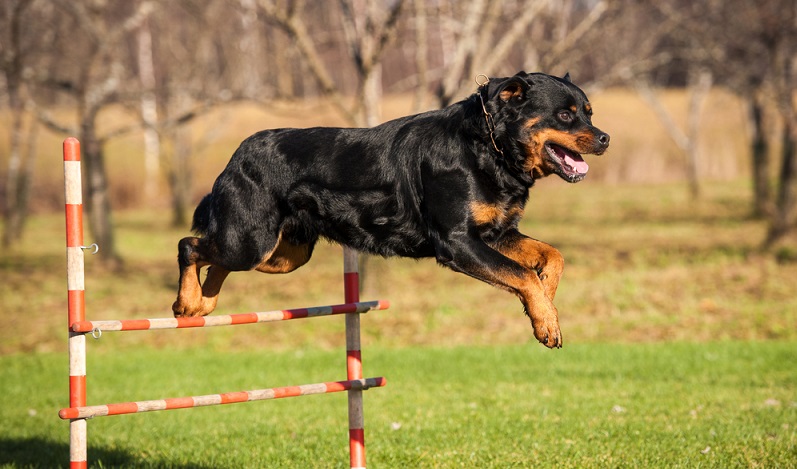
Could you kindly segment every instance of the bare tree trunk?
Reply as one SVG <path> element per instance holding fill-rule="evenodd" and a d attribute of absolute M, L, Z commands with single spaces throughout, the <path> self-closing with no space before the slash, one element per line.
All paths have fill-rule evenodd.
<path fill-rule="evenodd" d="M 797 209 L 797 103 L 794 98 L 797 90 L 794 73 L 797 68 L 797 56 L 794 51 L 797 46 L 797 30 L 793 29 L 791 34 L 785 34 L 776 47 L 773 56 L 773 72 L 775 90 L 779 111 L 783 119 L 782 140 L 782 162 L 778 180 L 779 184 L 776 203 L 765 247 L 770 248 L 795 229 L 795 209 Z M 797 19 L 797 5 L 792 3 L 782 13 L 793 28 Z"/>
<path fill-rule="evenodd" d="M 382 68 L 381 64 L 375 64 L 371 69 L 369 74 L 364 78 L 362 95 L 363 111 L 363 118 L 365 126 L 370 127 L 378 125 L 381 121 L 381 117 L 382 113 L 381 109 L 382 89 Z"/>
<path fill-rule="evenodd" d="M 117 251 L 113 231 L 107 174 L 104 165 L 103 145 L 112 134 L 101 138 L 98 134 L 97 123 L 98 112 L 107 106 L 121 101 L 120 93 L 129 86 L 129 69 L 118 50 L 129 35 L 140 29 L 155 7 L 154 1 L 142 0 L 127 17 L 111 22 L 108 13 L 112 7 L 101 2 L 89 4 L 82 2 L 60 1 L 57 6 L 72 17 L 78 25 L 74 29 L 85 33 L 88 40 L 80 55 L 81 65 L 79 69 L 80 75 L 76 81 L 77 85 L 67 87 L 79 104 L 78 120 L 79 126 L 77 132 L 81 145 L 85 187 L 84 203 L 88 213 L 89 227 L 93 240 L 100 248 L 99 260 L 109 268 L 121 268 L 122 261 Z"/>
<path fill-rule="evenodd" d="M 192 168 L 191 164 L 192 144 L 189 130 L 182 126 L 175 126 L 170 133 L 172 151 L 168 175 L 172 206 L 172 225 L 176 227 L 183 227 L 189 224 L 191 216 L 190 210 L 192 182 Z M 179 91 L 170 106 L 173 115 L 181 115 L 187 111 L 190 105 L 188 95 Z"/>
<path fill-rule="evenodd" d="M 776 243 L 794 228 L 795 209 L 797 205 L 797 148 L 794 144 L 797 140 L 797 127 L 792 119 L 785 119 L 782 138 L 782 164 L 779 177 L 779 188 L 777 200 L 765 246 L 770 247 Z"/>
<path fill-rule="evenodd" d="M 425 110 L 426 95 L 428 90 L 428 26 L 426 4 L 425 0 L 414 0 L 413 4 L 415 27 L 415 60 L 417 81 L 413 107 L 416 113 Z"/>
<path fill-rule="evenodd" d="M 23 214 L 20 208 L 20 202 L 23 189 L 26 185 L 23 181 L 24 167 L 22 148 L 23 118 L 24 111 L 17 80 L 8 79 L 8 86 L 9 101 L 12 117 L 11 125 L 9 130 L 10 140 L 8 171 L 6 180 L 4 214 L 5 223 L 3 235 L 3 247 L 9 247 L 20 238 Z"/>
<path fill-rule="evenodd" d="M 22 138 L 23 131 L 21 127 L 22 122 L 17 123 L 17 118 L 15 114 L 12 118 L 12 133 L 17 135 L 12 138 L 12 150 L 10 156 L 8 182 L 6 196 L 5 230 L 3 234 L 3 246 L 9 248 L 21 238 L 28 213 L 30 190 L 34 170 L 39 124 L 35 121 L 31 122 L 26 140 Z M 22 143 L 23 139 L 28 143 L 23 152 Z M 18 158 L 17 162 L 11 161 L 15 156 L 15 151 Z M 14 167 L 14 172 L 10 171 Z"/>
<path fill-rule="evenodd" d="M 103 142 L 98 139 L 96 132 L 96 111 L 90 110 L 81 116 L 80 134 L 82 167 L 84 171 L 85 191 L 85 206 L 88 213 L 89 226 L 92 237 L 92 242 L 97 244 L 100 248 L 100 261 L 105 265 L 113 269 L 121 266 L 121 258 L 118 254 L 116 249 L 112 223 L 107 174 L 104 166 Z"/>
<path fill-rule="evenodd" d="M 450 42 L 450 45 L 455 46 L 455 50 L 443 50 L 444 56 L 451 56 L 450 60 L 446 65 L 447 72 L 444 76 L 438 92 L 439 104 L 444 107 L 451 103 L 457 95 L 467 63 L 472 57 L 477 47 L 477 33 L 483 20 L 488 3 L 484 0 L 473 0 L 469 5 L 468 13 L 463 23 L 460 27 L 460 33 L 459 40 Z M 485 70 L 484 74 L 488 74 L 492 71 Z"/>
<path fill-rule="evenodd" d="M 377 3 L 370 0 L 340 0 L 343 24 L 348 46 L 360 79 L 360 99 L 353 111 L 348 108 L 339 87 L 335 83 L 326 65 L 322 59 L 305 24 L 297 14 L 301 6 L 293 5 L 289 8 L 280 7 L 272 0 L 260 0 L 259 4 L 268 18 L 280 26 L 294 41 L 298 50 L 318 83 L 322 91 L 339 111 L 351 124 L 360 126 L 378 122 L 378 108 L 376 94 L 381 98 L 381 75 L 379 67 L 385 47 L 392 39 L 404 0 L 398 0 L 390 7 L 385 18 L 377 18 Z"/>
<path fill-rule="evenodd" d="M 686 162 L 686 173 L 691 195 L 697 199 L 700 195 L 700 189 L 698 144 L 700 117 L 700 110 L 710 90 L 712 81 L 710 73 L 701 70 L 693 75 L 697 78 L 690 79 L 689 93 L 690 91 L 686 131 L 681 129 L 649 84 L 644 78 L 635 79 L 633 84 L 642 99 L 649 104 L 672 139 L 685 156 Z"/>
<path fill-rule="evenodd" d="M 444 48 L 443 52 L 445 56 L 452 56 L 450 62 L 445 65 L 446 72 L 438 92 L 439 106 L 446 106 L 455 100 L 466 96 L 475 89 L 473 81 L 478 74 L 494 75 L 520 41 L 528 36 L 529 27 L 539 15 L 553 4 L 547 0 L 528 0 L 517 2 L 518 11 L 512 21 L 504 22 L 500 16 L 500 10 L 496 9 L 494 4 L 481 0 L 474 0 L 468 4 L 468 9 L 463 23 L 457 24 L 452 17 L 449 22 L 456 26 L 459 34 L 453 33 L 458 39 L 453 42 L 447 39 L 441 38 Z M 578 27 L 567 33 L 567 37 L 562 42 L 569 48 L 589 29 L 580 23 Z M 592 24 L 602 15 L 606 8 L 603 1 L 592 6 L 591 14 L 584 20 Z M 523 47 L 531 50 L 525 52 L 526 56 L 534 55 L 534 45 L 524 43 Z M 441 35 L 451 33 L 443 28 Z"/>
<path fill-rule="evenodd" d="M 239 0 L 240 6 L 242 10 L 241 17 L 243 36 L 240 42 L 240 46 L 246 58 L 242 64 L 241 75 L 244 81 L 242 88 L 243 95 L 251 99 L 256 99 L 262 95 L 262 87 L 263 83 L 261 79 L 258 66 L 261 60 L 260 53 L 260 43 L 258 23 L 258 14 L 256 0 Z"/>
<path fill-rule="evenodd" d="M 170 186 L 172 189 L 172 226 L 177 227 L 183 227 L 189 224 L 191 215 L 189 207 L 191 194 L 191 179 L 192 169 L 190 163 L 191 150 L 192 148 L 188 130 L 182 127 L 177 127 L 172 133 L 172 169 L 169 174 Z"/>
<path fill-rule="evenodd" d="M 269 27 L 268 36 L 269 43 L 267 47 L 267 53 L 269 54 L 268 63 L 273 64 L 273 70 L 269 75 L 269 80 L 276 84 L 276 97 L 282 99 L 291 99 L 296 97 L 297 93 L 295 87 L 294 78 L 297 72 L 301 73 L 301 65 L 298 68 L 295 63 L 296 59 L 296 52 L 294 46 L 284 33 L 277 29 Z M 306 74 L 302 74 L 302 78 Z"/>
<path fill-rule="evenodd" d="M 701 115 L 701 111 L 704 103 L 710 91 L 712 84 L 712 78 L 711 73 L 705 69 L 692 72 L 691 82 L 689 87 L 690 93 L 689 105 L 687 113 L 687 145 L 686 152 L 688 177 L 691 195 L 695 198 L 699 198 L 701 194 L 699 167 L 699 142 Z"/>
<path fill-rule="evenodd" d="M 30 196 L 30 189 L 32 184 L 37 152 L 37 147 L 40 124 L 35 120 L 31 122 L 27 137 L 27 145 L 25 151 L 26 155 L 21 173 L 21 178 L 18 193 L 18 201 L 17 205 L 18 213 L 17 217 L 19 222 L 17 239 L 21 238 L 28 215 L 28 211 Z"/>
<path fill-rule="evenodd" d="M 142 86 L 142 91 L 140 101 L 142 118 L 144 125 L 144 164 L 145 168 L 144 195 L 147 203 L 151 203 L 157 198 L 158 184 L 160 177 L 159 163 L 160 159 L 160 138 L 156 128 L 158 120 L 156 96 L 154 92 L 156 85 L 153 56 L 152 39 L 148 21 L 144 21 L 137 33 L 139 78 Z"/>
<path fill-rule="evenodd" d="M 11 246 L 20 238 L 27 213 L 27 200 L 29 184 L 28 178 L 32 171 L 32 165 L 27 162 L 22 150 L 24 106 L 22 92 L 23 54 L 21 40 L 22 27 L 21 20 L 24 10 L 29 6 L 28 2 L 9 3 L 2 6 L 6 9 L 5 16 L 8 21 L 3 26 L 7 28 L 8 37 L 1 37 L 0 41 L 8 41 L 3 48 L 4 57 L 0 58 L 3 62 L 11 117 L 11 125 L 9 129 L 9 158 L 3 209 L 4 227 L 2 245 L 7 248 Z"/>
<path fill-rule="evenodd" d="M 321 58 L 303 21 L 297 15 L 297 11 L 301 10 L 302 2 L 298 2 L 287 9 L 283 9 L 281 5 L 277 5 L 273 0 L 259 0 L 259 4 L 268 19 L 276 23 L 294 42 L 298 50 L 320 87 L 323 94 L 329 98 L 334 106 L 350 124 L 357 125 L 358 120 L 355 114 L 349 110 L 344 99 Z"/>
<path fill-rule="evenodd" d="M 380 122 L 381 114 L 380 107 L 382 95 L 381 75 L 381 62 L 385 45 L 391 40 L 403 4 L 403 0 L 396 2 L 385 18 L 380 18 L 376 3 L 372 0 L 340 0 L 344 30 L 351 55 L 353 59 L 360 78 L 360 96 L 361 112 L 358 116 L 361 125 L 370 126 L 376 125 Z"/>
<path fill-rule="evenodd" d="M 764 104 L 759 91 L 754 91 L 749 101 L 749 108 L 751 124 L 751 143 L 753 191 L 753 217 L 760 218 L 770 213 L 770 201 L 771 197 L 770 180 L 769 136 L 766 131 L 764 120 Z"/>

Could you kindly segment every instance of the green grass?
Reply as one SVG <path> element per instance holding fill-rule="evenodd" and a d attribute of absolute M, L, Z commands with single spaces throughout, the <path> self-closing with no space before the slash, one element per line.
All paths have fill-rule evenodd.
<path fill-rule="evenodd" d="M 748 217 L 749 187 L 737 182 L 706 184 L 703 200 L 691 201 L 684 185 L 613 186 L 545 181 L 534 188 L 521 230 L 560 249 L 568 263 L 556 298 L 566 347 L 552 352 L 535 343 L 516 297 L 425 261 L 368 259 L 362 299 L 390 299 L 391 309 L 363 316 L 366 375 L 386 375 L 389 386 L 366 393 L 368 456 L 371 467 L 774 467 L 797 467 L 797 306 L 795 257 L 766 255 L 758 250 L 767 226 Z M 257 326 L 107 335 L 97 342 L 89 340 L 89 404 L 204 394 L 342 379 L 344 333 L 340 317 Z M 67 462 L 68 425 L 57 418 L 57 410 L 66 404 L 66 294 L 63 215 L 53 214 L 33 217 L 23 242 L 12 251 L 0 252 L 0 391 L 5 398 L 0 408 L 0 464 L 10 467 L 57 467 Z M 342 394 L 190 410 L 92 419 L 89 423 L 90 461 L 101 467 L 343 467 L 347 463 L 345 398 Z M 170 228 L 167 211 L 144 210 L 115 213 L 120 252 L 127 262 L 121 271 L 106 271 L 91 255 L 86 257 L 87 318 L 94 319 L 169 317 L 177 280 L 176 243 L 188 230 Z M 322 243 L 308 266 L 284 277 L 245 273 L 231 275 L 220 299 L 219 314 L 339 303 L 343 300 L 340 248 Z"/>
<path fill-rule="evenodd" d="M 702 344 L 628 344 L 577 345 L 553 352 L 532 344 L 519 346 L 387 349 L 373 346 L 365 355 L 366 376 L 386 375 L 388 386 L 365 393 L 368 462 L 371 467 L 732 467 L 794 467 L 797 462 L 797 347 L 793 342 L 717 342 Z M 346 398 L 339 394 L 134 415 L 89 419 L 89 458 L 94 467 L 345 467 L 347 463 Z M 205 349 L 117 352 L 117 339 L 110 332 L 98 342 L 89 344 L 89 404 L 193 395 L 342 379 L 344 364 L 343 351 L 244 352 L 220 354 Z M 48 354 L 0 357 L 4 402 L 0 412 L 4 430 L 0 440 L 0 463 L 5 467 L 56 467 L 67 462 L 68 424 L 55 415 L 67 399 L 65 356 Z M 342 327 L 340 318 L 323 319 Z"/>

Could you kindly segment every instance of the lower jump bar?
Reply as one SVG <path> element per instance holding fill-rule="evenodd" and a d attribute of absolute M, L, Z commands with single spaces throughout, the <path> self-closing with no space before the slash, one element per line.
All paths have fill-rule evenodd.
<path fill-rule="evenodd" d="M 80 321 L 71 324 L 72 332 L 112 331 L 167 329 L 202 327 L 260 323 L 321 316 L 352 313 L 363 313 L 373 310 L 383 310 L 389 308 L 389 302 L 385 300 L 374 301 L 284 310 L 226 315 L 195 317 L 120 320 Z"/>
<path fill-rule="evenodd" d="M 95 417 L 187 408 L 275 399 L 346 391 L 351 390 L 366 390 L 372 387 L 381 387 L 386 385 L 386 379 L 382 377 L 371 378 L 313 384 L 209 395 L 123 403 L 67 408 L 59 410 L 60 419 L 81 419 Z"/>

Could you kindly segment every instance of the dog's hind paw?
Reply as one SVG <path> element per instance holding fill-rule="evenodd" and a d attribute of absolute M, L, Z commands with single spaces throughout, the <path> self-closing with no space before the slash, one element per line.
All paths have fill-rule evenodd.
<path fill-rule="evenodd" d="M 210 313 L 205 311 L 201 308 L 191 307 L 185 304 L 179 300 L 173 302 L 172 309 L 175 318 L 187 317 L 204 316 Z"/>

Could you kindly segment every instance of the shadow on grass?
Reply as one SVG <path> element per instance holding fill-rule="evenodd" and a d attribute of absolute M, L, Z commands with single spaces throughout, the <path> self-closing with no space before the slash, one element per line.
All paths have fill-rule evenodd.
<path fill-rule="evenodd" d="M 69 445 L 64 442 L 56 442 L 42 438 L 12 438 L 0 437 L 0 466 L 15 468 L 44 468 L 67 467 L 69 462 Z M 90 447 L 88 451 L 88 467 L 167 467 L 181 469 L 210 469 L 211 466 L 199 464 L 174 464 L 166 461 L 150 460 L 142 461 L 140 457 L 125 449 L 117 449 Z"/>

